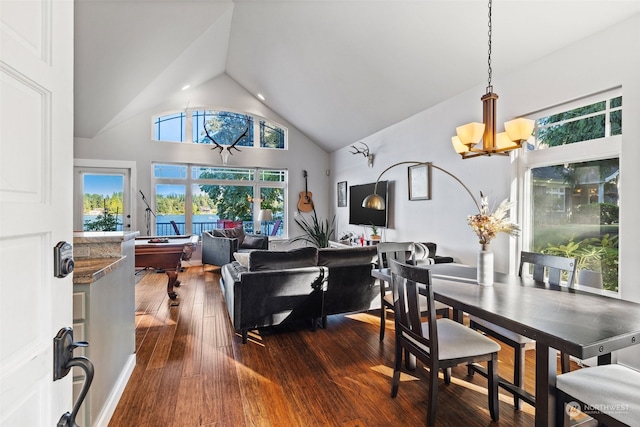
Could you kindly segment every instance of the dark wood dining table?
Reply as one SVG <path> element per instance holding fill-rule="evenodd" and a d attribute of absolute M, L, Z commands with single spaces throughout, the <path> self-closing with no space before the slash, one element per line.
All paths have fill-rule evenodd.
<path fill-rule="evenodd" d="M 476 316 L 502 327 L 536 340 L 535 426 L 554 426 L 556 372 L 558 351 L 583 359 L 597 357 L 598 364 L 611 363 L 611 352 L 640 343 L 640 304 L 560 286 L 554 286 L 513 275 L 496 273 L 494 284 L 490 286 L 479 286 L 476 281 L 476 268 L 457 264 L 435 264 L 422 266 L 432 271 L 432 285 L 436 299 L 453 307 L 456 319 L 461 322 L 463 313 Z M 385 281 L 391 281 L 389 269 L 372 269 L 372 276 Z"/>

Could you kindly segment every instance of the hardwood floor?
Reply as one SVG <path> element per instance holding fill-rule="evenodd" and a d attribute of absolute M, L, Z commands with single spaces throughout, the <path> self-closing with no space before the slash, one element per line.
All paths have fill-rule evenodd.
<path fill-rule="evenodd" d="M 166 275 L 148 271 L 136 286 L 136 334 L 137 364 L 109 425 L 113 427 L 132 426 L 417 426 L 425 424 L 428 373 L 420 364 L 415 371 L 404 374 L 397 398 L 390 398 L 393 352 L 392 315 L 387 320 L 388 332 L 382 344 L 378 337 L 379 318 L 377 312 L 329 316 L 327 328 L 313 332 L 306 324 L 261 331 L 250 335 L 250 343 L 243 345 L 232 329 L 218 282 L 220 275 L 209 270 L 204 273 L 202 267 L 190 267 L 180 275 L 179 306 L 169 306 L 166 290 Z M 466 377 L 466 366 L 454 368 L 452 382 L 448 386 L 440 382 L 437 420 L 441 426 L 533 426 L 533 408 L 525 404 L 521 411 L 514 410 L 511 396 L 500 390 L 500 422 L 492 422 L 487 409 L 486 380 L 480 376 Z M 527 351 L 525 389 L 534 392 L 534 351 Z M 511 354 L 505 349 L 500 355 L 500 375 L 510 377 L 513 363 Z"/>

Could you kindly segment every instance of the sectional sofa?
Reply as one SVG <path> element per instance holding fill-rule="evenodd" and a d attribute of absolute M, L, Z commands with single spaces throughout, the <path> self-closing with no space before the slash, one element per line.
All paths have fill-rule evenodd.
<path fill-rule="evenodd" d="M 361 311 L 380 308 L 380 295 L 379 284 L 371 276 L 371 269 L 377 258 L 375 246 L 363 247 L 318 249 L 307 247 L 286 251 L 275 251 L 255 250 L 222 267 L 220 283 L 230 318 L 235 330 L 242 335 L 242 342 L 247 343 L 249 330 L 300 320 L 308 320 L 314 330 L 320 318 L 325 328 L 327 315 Z"/>

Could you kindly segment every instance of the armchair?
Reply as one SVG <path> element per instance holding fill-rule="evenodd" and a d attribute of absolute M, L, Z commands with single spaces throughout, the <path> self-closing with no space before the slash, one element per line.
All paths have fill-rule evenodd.
<path fill-rule="evenodd" d="M 220 267 L 233 261 L 235 252 L 247 252 L 258 249 L 266 250 L 269 249 L 269 243 L 268 236 L 264 235 L 259 235 L 245 234 L 242 226 L 229 229 L 217 229 L 202 232 L 202 262 L 203 266 L 207 264 Z"/>

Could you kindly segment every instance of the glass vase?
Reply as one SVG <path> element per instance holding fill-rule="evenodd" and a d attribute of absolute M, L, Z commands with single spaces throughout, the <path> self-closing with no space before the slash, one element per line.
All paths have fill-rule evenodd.
<path fill-rule="evenodd" d="M 477 281 L 479 285 L 486 286 L 492 286 L 494 279 L 494 256 L 489 244 L 483 244 L 480 251 L 478 252 L 477 263 Z"/>

